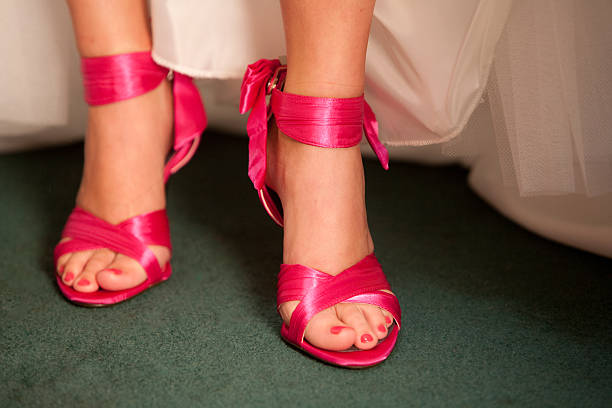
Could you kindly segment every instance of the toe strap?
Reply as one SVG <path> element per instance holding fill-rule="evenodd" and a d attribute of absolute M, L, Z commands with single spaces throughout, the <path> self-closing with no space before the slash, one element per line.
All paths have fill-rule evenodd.
<path fill-rule="evenodd" d="M 281 270 L 279 274 L 277 304 L 281 304 L 288 301 L 300 301 L 292 315 L 289 326 L 289 340 L 297 344 L 302 344 L 306 326 L 315 314 L 340 302 L 366 303 L 375 305 L 385 309 L 393 315 L 399 327 L 401 318 L 401 313 L 397 297 L 382 290 L 391 290 L 376 256 L 372 253 L 357 263 L 335 276 L 330 275 L 302 265 L 281 265 Z"/>
<path fill-rule="evenodd" d="M 62 236 L 72 238 L 57 245 L 54 252 L 55 264 L 58 258 L 66 253 L 94 249 L 106 248 L 125 255 L 138 261 L 145 270 L 150 280 L 155 281 L 159 280 L 162 274 L 161 268 L 154 254 L 146 245 L 156 245 L 165 246 L 171 249 L 168 220 L 165 209 L 156 211 L 131 218 L 117 225 L 111 224 L 82 209 L 77 207 L 72 212 L 64 228 Z"/>

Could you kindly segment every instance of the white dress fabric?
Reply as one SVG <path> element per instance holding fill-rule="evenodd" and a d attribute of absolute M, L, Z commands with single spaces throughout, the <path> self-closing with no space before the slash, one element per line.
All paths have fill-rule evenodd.
<path fill-rule="evenodd" d="M 378 0 L 373 18 L 366 68 L 366 96 L 381 124 L 381 139 L 390 149 L 391 157 L 432 162 L 459 162 L 471 168 L 469 183 L 477 193 L 505 215 L 543 236 L 612 258 L 612 82 L 608 73 L 612 71 L 612 2 L 605 0 Z M 85 107 L 80 98 L 78 64 L 67 11 L 62 1 L 7 0 L 0 4 L 0 50 L 7 60 L 0 67 L 6 81 L 0 85 L 0 149 L 9 150 L 24 145 L 73 139 L 84 132 Z M 285 53 L 281 14 L 277 0 L 225 0 L 221 2 L 198 0 L 150 0 L 155 58 L 163 66 L 197 77 L 212 126 L 244 134 L 245 119 L 237 114 L 240 81 L 246 65 L 260 58 L 274 58 Z"/>
<path fill-rule="evenodd" d="M 0 152 L 68 142 L 82 139 L 86 123 L 87 109 L 82 97 L 79 62 L 67 6 L 63 0 L 1 0 L 0 5 L 0 107 Z"/>

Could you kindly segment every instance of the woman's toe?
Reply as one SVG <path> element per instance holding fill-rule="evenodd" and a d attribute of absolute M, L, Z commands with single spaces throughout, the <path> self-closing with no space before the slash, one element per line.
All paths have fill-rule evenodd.
<path fill-rule="evenodd" d="M 365 350 L 373 348 L 377 344 L 378 336 L 375 331 L 371 330 L 370 326 L 365 316 L 357 304 L 345 303 L 336 305 L 337 317 L 347 325 L 353 328 L 355 332 L 354 344 L 357 348 Z"/>
<path fill-rule="evenodd" d="M 64 274 L 65 268 L 72 254 L 73 253 L 66 253 L 58 258 L 56 265 L 56 271 L 59 276 L 63 276 Z"/>
<path fill-rule="evenodd" d="M 72 285 L 74 289 L 80 292 L 85 292 L 87 293 L 96 291 L 99 287 L 96 279 L 96 275 L 100 270 L 104 268 L 114 259 L 115 255 L 113 252 L 107 249 L 100 249 L 92 251 L 86 262 L 82 267 L 82 271 L 73 281 Z"/>
<path fill-rule="evenodd" d="M 97 281 L 97 274 L 108 266 L 115 259 L 116 255 L 115 253 L 108 249 L 98 249 L 93 253 L 85 265 L 82 273 L 76 280 L 76 285 L 73 285 L 76 290 L 84 292 L 92 292 L 99 289 L 99 285 Z"/>
<path fill-rule="evenodd" d="M 337 317 L 335 309 L 333 307 L 322 311 L 313 317 L 306 327 L 305 336 L 306 340 L 313 346 L 329 350 L 339 351 L 348 349 L 352 346 L 355 340 L 355 330 Z"/>
<path fill-rule="evenodd" d="M 56 266 L 56 270 L 59 275 L 62 276 L 66 265 L 72 254 L 72 252 L 69 252 L 62 255 L 57 259 Z M 59 243 L 62 243 L 70 240 L 70 238 L 64 238 L 59 241 Z"/>
<path fill-rule="evenodd" d="M 385 321 L 385 325 L 387 329 L 387 330 L 393 325 L 394 319 L 392 314 L 386 310 L 385 309 L 381 309 L 381 311 L 384 317 Z"/>
<path fill-rule="evenodd" d="M 385 338 L 388 333 L 388 328 L 384 314 L 382 313 L 382 309 L 377 306 L 366 304 L 361 304 L 357 307 L 359 307 L 364 315 L 370 327 L 370 330 L 376 332 L 379 340 Z"/>
<path fill-rule="evenodd" d="M 81 274 L 76 277 L 72 282 L 72 286 L 76 291 L 81 292 L 88 293 L 92 292 L 97 291 L 99 287 L 96 280 L 96 276 L 97 270 L 93 267 L 87 267 L 87 264 L 86 264 Z"/>
<path fill-rule="evenodd" d="M 132 288 L 142 283 L 146 280 L 147 276 L 143 268 L 137 261 L 122 254 L 118 254 L 113 261 L 97 274 L 97 282 L 103 289 L 115 291 Z"/>
<path fill-rule="evenodd" d="M 94 250 L 89 250 L 87 251 L 83 251 L 72 253 L 65 265 L 63 269 L 62 281 L 67 285 L 71 286 L 74 282 L 82 273 L 85 265 L 92 255 Z"/>

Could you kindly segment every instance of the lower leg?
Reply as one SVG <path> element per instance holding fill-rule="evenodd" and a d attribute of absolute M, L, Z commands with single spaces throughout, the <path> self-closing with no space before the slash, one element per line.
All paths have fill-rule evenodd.
<path fill-rule="evenodd" d="M 346 98 L 359 96 L 363 93 L 366 49 L 374 4 L 373 0 L 347 0 L 330 2 L 326 0 L 281 0 L 287 44 L 287 77 L 284 90 L 289 93 L 321 97 L 333 97 Z M 309 265 L 335 274 L 356 262 L 374 249 L 369 236 L 365 211 L 363 170 L 358 146 L 346 149 L 324 149 L 297 143 L 283 135 L 281 139 L 279 159 L 293 151 L 299 157 L 297 162 L 291 161 L 292 173 L 302 168 L 305 176 L 310 175 L 308 182 L 318 191 L 335 195 L 325 205 L 351 206 L 350 211 L 324 218 L 316 225 L 311 224 L 295 232 L 290 221 L 285 232 L 285 263 L 305 261 Z M 309 251 L 303 251 L 303 242 L 319 234 L 324 235 L 311 242 L 329 241 L 329 245 L 317 245 Z M 291 194 L 305 190 L 295 183 L 283 183 L 281 191 Z M 291 218 L 293 207 L 287 202 L 286 215 Z M 342 230 L 354 233 L 352 240 Z M 314 173 L 308 171 L 311 167 L 318 170 Z M 322 228 L 322 224 L 330 224 L 328 228 Z M 296 209 L 302 212 L 307 209 L 300 207 Z"/>
<path fill-rule="evenodd" d="M 152 45 L 146 0 L 67 0 L 71 15 L 77 46 L 82 58 L 92 57 L 150 50 Z"/>
<path fill-rule="evenodd" d="M 85 144 L 85 161 L 81 183 L 76 201 L 78 206 L 111 223 L 117 223 L 132 216 L 166 207 L 163 180 L 163 164 L 171 143 L 172 121 L 172 101 L 170 84 L 164 80 L 155 90 L 131 99 L 106 105 L 89 107 Z M 78 48 L 82 57 L 94 57 L 133 52 L 147 51 L 151 50 L 151 37 L 145 0 L 69 0 L 69 4 Z M 58 269 L 63 275 L 64 282 L 79 290 L 87 292 L 97 290 L 99 285 L 106 289 L 115 290 L 134 286 L 146 279 L 146 275 L 137 262 L 108 250 L 98 250 L 66 254 L 58 260 Z M 163 266 L 169 258 L 169 251 L 162 247 L 152 247 Z"/>
<path fill-rule="evenodd" d="M 271 132 L 268 150 L 269 185 L 276 189 L 283 203 L 285 231 L 283 261 L 288 264 L 303 264 L 333 275 L 354 264 L 373 251 L 373 244 L 367 223 L 363 169 L 359 147 L 336 149 L 322 148 L 301 144 L 280 133 Z M 284 92 L 311 96 L 347 98 L 363 94 L 366 47 L 374 4 L 372 0 L 350 0 L 329 2 L 325 0 L 281 0 L 287 43 L 287 77 Z M 306 331 L 306 339 L 316 346 L 331 349 L 344 349 L 353 344 L 364 349 L 373 347 L 377 340 L 385 336 L 389 322 L 378 307 L 368 305 L 340 304 L 319 314 L 312 319 Z M 287 302 L 278 309 L 287 324 L 297 302 Z"/>
<path fill-rule="evenodd" d="M 327 0 L 281 0 L 287 47 L 287 60 L 288 70 L 285 88 L 287 92 L 311 96 L 345 98 L 359 96 L 364 92 L 365 62 L 367 44 L 375 0 L 344 0 L 331 2 Z"/>

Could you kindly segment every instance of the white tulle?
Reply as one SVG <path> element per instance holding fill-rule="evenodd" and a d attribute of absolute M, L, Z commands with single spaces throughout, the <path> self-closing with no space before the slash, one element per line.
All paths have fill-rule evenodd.
<path fill-rule="evenodd" d="M 517 186 L 522 196 L 549 194 L 580 193 L 593 197 L 612 191 L 612 82 L 609 74 L 612 70 L 612 2 L 605 0 L 591 0 L 587 2 L 570 0 L 530 1 L 524 0 L 516 2 L 504 33 L 499 41 L 491 78 L 487 92 L 495 125 L 496 147 L 505 186 Z"/>

